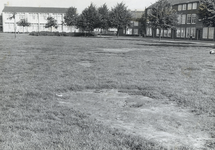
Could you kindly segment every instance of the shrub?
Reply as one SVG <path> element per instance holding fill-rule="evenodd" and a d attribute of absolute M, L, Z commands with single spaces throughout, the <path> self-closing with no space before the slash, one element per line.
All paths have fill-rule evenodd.
<path fill-rule="evenodd" d="M 70 32 L 69 33 L 63 32 L 52 32 L 44 31 L 38 32 L 32 31 L 34 32 L 29 33 L 29 35 L 36 36 L 78 36 L 76 37 L 85 36 L 97 36 L 97 34 L 93 32 L 89 33 L 77 32 L 76 33 Z"/>
<path fill-rule="evenodd" d="M 39 34 L 39 33 L 34 31 L 30 33 L 29 34 L 29 35 L 36 36 L 40 35 Z"/>
<path fill-rule="evenodd" d="M 74 36 L 97 36 L 97 34 L 93 32 L 87 33 L 82 32 L 81 32 L 74 33 Z"/>

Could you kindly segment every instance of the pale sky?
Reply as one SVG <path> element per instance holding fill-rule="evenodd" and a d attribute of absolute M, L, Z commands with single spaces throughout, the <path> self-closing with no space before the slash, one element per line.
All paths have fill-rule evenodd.
<path fill-rule="evenodd" d="M 8 4 L 10 6 L 19 6 L 38 7 L 65 7 L 63 8 L 75 7 L 77 8 L 79 15 L 82 11 L 82 10 L 89 6 L 91 2 L 97 7 L 99 7 L 105 3 L 106 3 L 109 9 L 110 9 L 115 6 L 116 6 L 117 3 L 124 2 L 128 8 L 128 9 L 133 10 L 144 10 L 146 6 L 147 7 L 153 3 L 157 1 L 158 0 L 81 0 L 83 1 L 79 0 L 0 0 L 0 13 L 1 13 L 4 7 L 4 4 Z"/>

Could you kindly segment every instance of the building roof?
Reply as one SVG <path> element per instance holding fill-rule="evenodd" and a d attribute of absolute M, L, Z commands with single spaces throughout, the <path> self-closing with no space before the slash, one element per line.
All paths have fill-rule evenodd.
<path fill-rule="evenodd" d="M 184 3 L 188 3 L 195 2 L 199 2 L 199 0 L 168 0 L 172 5 Z"/>
<path fill-rule="evenodd" d="M 68 8 L 62 8 L 46 7 L 21 7 L 9 6 L 5 6 L 2 12 L 23 12 L 38 13 L 66 13 L 66 12 Z"/>
<path fill-rule="evenodd" d="M 180 4 L 187 3 L 195 2 L 199 2 L 199 0 L 168 0 L 168 2 L 172 5 Z M 147 8 L 151 8 L 155 3 L 151 5 Z"/>
<path fill-rule="evenodd" d="M 132 18 L 137 19 L 137 18 L 141 18 L 144 13 L 144 11 L 131 11 Z"/>

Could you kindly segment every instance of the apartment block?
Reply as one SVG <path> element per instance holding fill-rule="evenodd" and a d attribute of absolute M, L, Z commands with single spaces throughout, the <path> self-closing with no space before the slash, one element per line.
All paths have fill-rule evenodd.
<path fill-rule="evenodd" d="M 162 30 L 161 35 L 162 37 L 171 38 L 188 39 L 193 38 L 191 39 L 204 40 L 214 40 L 214 27 L 205 27 L 199 19 L 197 13 L 198 15 L 198 8 L 200 4 L 198 0 L 192 0 L 188 1 L 184 0 L 168 0 L 171 4 L 172 5 L 172 9 L 174 9 L 177 11 L 178 17 L 178 23 L 176 27 L 176 30 L 171 29 L 167 30 Z M 159 32 L 158 29 L 152 29 L 151 27 L 147 26 L 146 31 L 146 35 L 150 37 L 157 37 L 159 36 Z M 151 7 L 148 7 L 146 10 L 146 15 L 149 15 Z"/>
<path fill-rule="evenodd" d="M 16 22 L 21 21 L 19 20 L 26 19 L 30 24 L 30 26 L 24 28 L 24 32 L 30 32 L 34 31 L 38 32 L 43 31 L 48 31 L 57 32 L 55 31 L 62 32 L 74 32 L 79 30 L 74 27 L 66 26 L 67 25 L 63 24 L 64 20 L 64 16 L 68 8 L 63 8 L 43 7 L 19 7 L 5 6 L 2 12 L 2 20 L 3 32 L 23 32 L 23 27 L 19 26 L 17 26 Z M 58 29 L 52 28 L 45 28 L 45 24 L 47 23 L 47 19 L 48 17 L 52 17 L 57 20 L 58 25 Z M 13 15 L 14 14 L 15 14 L 15 18 L 10 19 Z"/>

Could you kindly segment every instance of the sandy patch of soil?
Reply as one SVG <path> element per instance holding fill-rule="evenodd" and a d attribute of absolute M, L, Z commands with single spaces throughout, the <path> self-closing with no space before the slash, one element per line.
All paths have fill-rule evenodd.
<path fill-rule="evenodd" d="M 126 52 L 138 50 L 139 50 L 141 49 L 133 48 L 122 48 L 110 49 L 104 48 L 106 49 L 101 49 L 105 52 L 109 52 L 116 53 L 121 53 L 124 52 L 122 53 Z"/>
<path fill-rule="evenodd" d="M 76 63 L 78 64 L 85 67 L 91 67 L 92 65 L 92 63 L 88 61 L 83 61 Z"/>
<path fill-rule="evenodd" d="M 195 149 L 202 149 L 209 138 L 209 135 L 204 131 L 202 131 L 200 118 L 189 112 L 189 110 L 180 108 L 174 104 L 167 101 L 169 100 L 157 100 L 142 96 L 138 95 L 130 95 L 126 93 L 122 93 L 117 90 L 84 90 L 86 91 L 75 92 L 61 93 L 61 96 L 58 97 L 59 101 L 59 105 L 62 105 L 66 107 L 71 107 L 81 112 L 87 113 L 92 117 L 96 119 L 106 125 L 113 128 L 117 128 L 123 130 L 127 134 L 131 134 L 138 135 L 146 139 L 154 141 L 168 148 L 169 147 L 175 148 L 185 146 Z"/>

